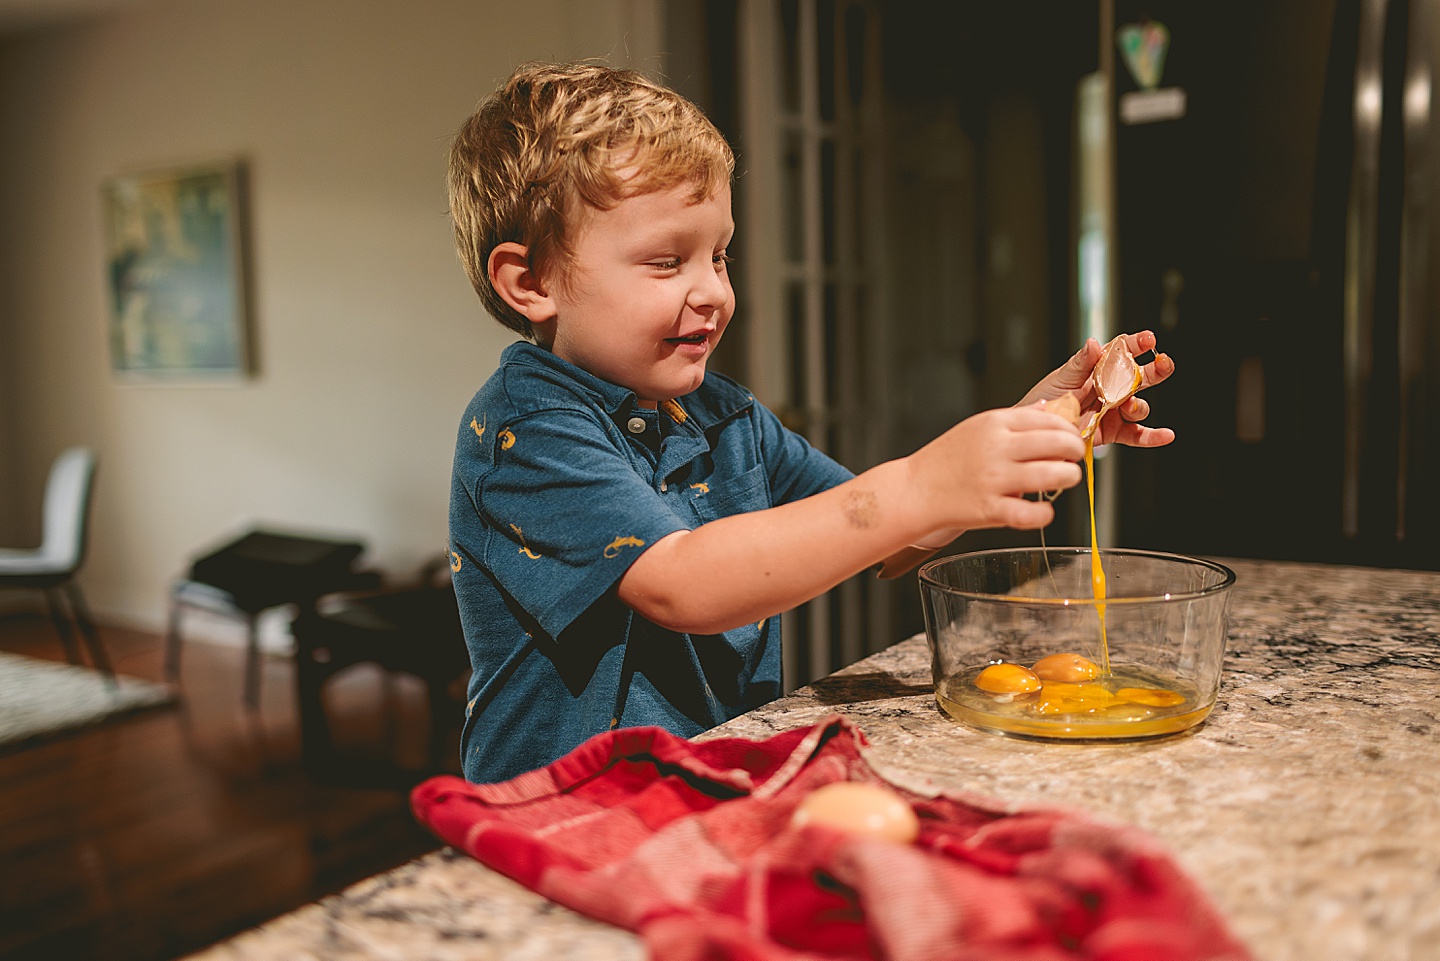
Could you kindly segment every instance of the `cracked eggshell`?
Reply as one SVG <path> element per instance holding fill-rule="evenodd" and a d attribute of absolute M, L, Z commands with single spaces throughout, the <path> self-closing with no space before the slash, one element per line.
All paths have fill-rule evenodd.
<path fill-rule="evenodd" d="M 1135 394 L 1140 388 L 1143 378 L 1142 372 L 1121 335 L 1116 337 L 1106 345 L 1093 370 L 1095 390 L 1102 404 L 1108 407 L 1117 405 Z"/>
<path fill-rule="evenodd" d="M 1049 412 L 1060 416 L 1073 425 L 1080 426 L 1081 408 L 1078 398 L 1072 393 L 1066 392 L 1056 399 L 1047 403 L 1044 409 Z"/>

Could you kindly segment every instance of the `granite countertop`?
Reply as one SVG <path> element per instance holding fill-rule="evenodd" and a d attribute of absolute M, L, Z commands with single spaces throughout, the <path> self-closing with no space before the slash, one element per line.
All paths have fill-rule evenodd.
<path fill-rule="evenodd" d="M 838 713 L 854 720 L 872 742 L 871 762 L 893 780 L 987 795 L 1015 806 L 1066 806 L 1142 827 L 1160 839 L 1206 890 L 1259 961 L 1430 961 L 1440 953 L 1440 574 L 1228 559 L 1236 577 L 1221 699 L 1205 724 L 1181 736 L 1131 744 L 1088 745 L 1033 742 L 978 733 L 950 719 L 935 706 L 924 639 L 914 637 L 704 735 L 764 737 Z M 367 881 L 194 956 L 206 960 L 271 958 L 362 959 L 640 959 L 645 951 L 636 937 L 555 906 L 449 848 Z"/>

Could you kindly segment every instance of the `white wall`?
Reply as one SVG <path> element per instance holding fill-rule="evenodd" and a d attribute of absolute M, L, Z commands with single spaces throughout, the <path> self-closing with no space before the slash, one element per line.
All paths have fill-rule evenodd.
<path fill-rule="evenodd" d="M 364 536 L 371 561 L 401 575 L 445 547 L 449 468 L 458 415 L 512 336 L 483 313 L 457 262 L 445 213 L 444 156 L 450 136 L 478 100 L 523 60 L 599 56 L 648 68 L 658 65 L 659 5 L 645 0 L 303 0 L 162 0 L 0 43 L 0 536 L 0 544 L 37 543 L 39 502 L 50 459 L 69 443 L 91 444 L 100 454 L 91 551 L 80 581 L 101 620 L 159 626 L 169 584 L 196 551 L 255 520 Z M 230 156 L 244 157 L 250 170 L 256 377 L 235 386 L 150 386 L 119 382 L 109 370 L 99 185 L 116 173 Z"/>

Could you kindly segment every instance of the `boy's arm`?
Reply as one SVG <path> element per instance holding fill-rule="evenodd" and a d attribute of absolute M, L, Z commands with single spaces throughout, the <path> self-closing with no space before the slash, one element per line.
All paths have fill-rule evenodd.
<path fill-rule="evenodd" d="M 676 532 L 656 542 L 631 565 L 619 583 L 619 599 L 648 619 L 680 633 L 714 634 L 760 620 L 805 602 L 904 546 L 919 521 L 900 508 L 905 465 L 891 461 L 832 489 L 771 509 L 722 518 L 690 531 Z"/>
<path fill-rule="evenodd" d="M 779 507 L 728 517 L 662 538 L 636 559 L 619 582 L 619 599 L 646 618 L 675 631 L 711 634 L 754 622 L 797 606 L 848 578 L 919 543 L 934 543 L 938 532 L 1001 526 L 1031 529 L 1045 524 L 1054 516 L 1050 503 L 1024 500 L 1025 492 L 1067 488 L 1079 482 L 1083 446 L 1077 429 L 1038 407 L 989 410 L 966 420 L 907 458 L 886 462 L 839 486 Z"/>

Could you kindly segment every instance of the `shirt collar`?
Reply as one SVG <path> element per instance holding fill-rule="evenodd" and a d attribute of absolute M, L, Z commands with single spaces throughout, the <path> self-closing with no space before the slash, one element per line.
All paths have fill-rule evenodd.
<path fill-rule="evenodd" d="M 688 424 L 701 432 L 753 406 L 754 398 L 747 390 L 728 378 L 708 371 L 701 386 L 691 393 L 659 405 L 660 411 L 677 424 Z M 598 405 L 612 418 L 621 423 L 637 405 L 638 400 L 633 390 L 606 381 L 559 357 L 549 350 L 527 341 L 519 341 L 506 348 L 501 359 L 502 363 L 517 361 L 531 363 L 560 373 L 594 396 Z"/>

